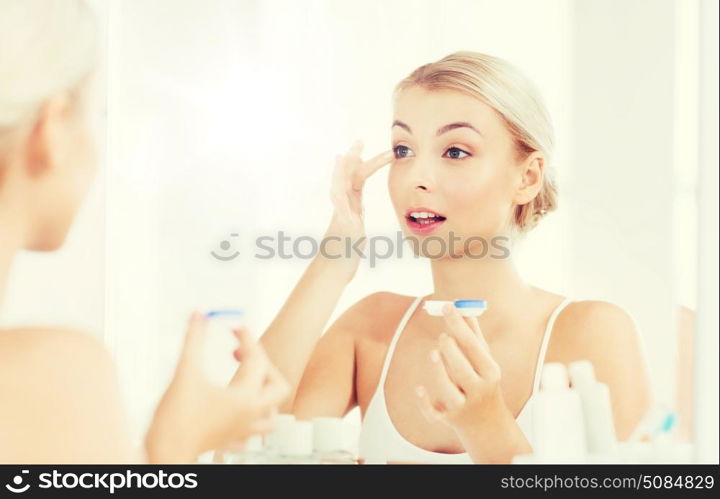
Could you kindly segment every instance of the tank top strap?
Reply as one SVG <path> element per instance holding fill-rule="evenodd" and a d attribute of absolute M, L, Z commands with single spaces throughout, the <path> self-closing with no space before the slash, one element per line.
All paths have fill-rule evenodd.
<path fill-rule="evenodd" d="M 534 394 L 539 390 L 542 370 L 544 364 L 549 342 L 556 320 L 561 311 L 572 301 L 569 297 L 565 297 L 562 301 L 553 311 L 547 323 L 543 336 L 540 349 L 536 363 L 533 385 L 533 389 L 532 393 Z"/>
<path fill-rule="evenodd" d="M 393 335 L 386 354 L 378 386 L 383 388 L 386 376 L 398 340 L 407 323 L 417 307 L 422 300 L 424 296 L 417 296 L 408 308 L 398 325 Z"/>

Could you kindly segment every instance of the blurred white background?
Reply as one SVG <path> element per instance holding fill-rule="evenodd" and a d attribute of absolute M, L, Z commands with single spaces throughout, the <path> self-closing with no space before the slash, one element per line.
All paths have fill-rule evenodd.
<path fill-rule="evenodd" d="M 643 336 L 659 401 L 674 403 L 677 305 L 696 309 L 697 264 L 698 8 L 698 0 L 512 0 L 382 1 L 162 0 L 142 1 L 96 0 L 106 33 L 107 141 L 103 171 L 64 249 L 57 255 L 23 255 L 13 273 L 3 323 L 65 323 L 101 334 L 116 355 L 136 430 L 140 436 L 170 375 L 189 313 L 194 307 L 244 307 L 252 330 L 261 335 L 307 265 L 307 260 L 257 260 L 254 238 L 261 235 L 322 235 L 330 216 L 328 189 L 334 154 L 344 151 L 355 138 L 364 139 L 367 155 L 389 148 L 392 87 L 414 68 L 460 49 L 485 52 L 508 59 L 523 69 L 542 91 L 555 124 L 561 207 L 532 232 L 521 248 L 519 264 L 530 283 L 579 299 L 604 299 L 620 304 L 634 317 Z M 382 289 L 414 295 L 428 293 L 432 282 L 425 261 L 407 258 L 380 262 L 375 269 L 365 265 L 345 293 L 335 315 L 368 293 Z M 393 235 L 397 228 L 387 192 L 385 171 L 379 172 L 366 186 L 366 220 L 368 235 Z M 211 257 L 227 240 L 241 255 L 226 263 Z"/>

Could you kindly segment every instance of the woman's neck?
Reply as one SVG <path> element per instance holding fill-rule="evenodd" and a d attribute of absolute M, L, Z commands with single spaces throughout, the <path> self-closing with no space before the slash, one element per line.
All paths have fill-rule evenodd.
<path fill-rule="evenodd" d="M 488 310 L 482 315 L 481 325 L 489 330 L 502 329 L 517 313 L 518 305 L 522 306 L 533 292 L 533 287 L 523 281 L 511 256 L 501 259 L 489 257 L 476 259 L 466 257 L 454 259 L 450 258 L 431 260 L 434 290 L 430 299 L 443 300 L 466 299 L 485 299 L 488 303 Z"/>

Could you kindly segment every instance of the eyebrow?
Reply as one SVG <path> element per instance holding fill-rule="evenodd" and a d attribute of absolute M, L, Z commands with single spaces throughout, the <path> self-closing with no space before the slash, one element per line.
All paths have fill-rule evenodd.
<path fill-rule="evenodd" d="M 455 122 L 443 126 L 438 129 L 435 136 L 439 136 L 454 129 L 461 128 L 468 128 L 474 131 L 478 134 L 482 136 L 483 134 L 478 130 L 474 126 L 467 122 Z M 412 134 L 411 128 L 405 123 L 396 119 L 393 123 L 391 128 L 397 126 L 406 130 L 407 132 Z"/>

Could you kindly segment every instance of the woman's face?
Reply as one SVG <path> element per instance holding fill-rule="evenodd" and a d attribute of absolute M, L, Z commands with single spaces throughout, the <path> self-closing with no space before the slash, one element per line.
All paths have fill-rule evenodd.
<path fill-rule="evenodd" d="M 444 90 L 428 90 L 414 85 L 399 92 L 395 102 L 392 132 L 392 145 L 395 155 L 389 174 L 389 190 L 396 213 L 405 234 L 418 239 L 421 254 L 434 258 L 470 252 L 475 256 L 492 250 L 492 238 L 505 233 L 513 205 L 520 178 L 513 139 L 501 117 L 490 107 L 479 100 L 459 92 Z M 415 217 L 420 212 L 438 215 L 430 218 Z"/>

